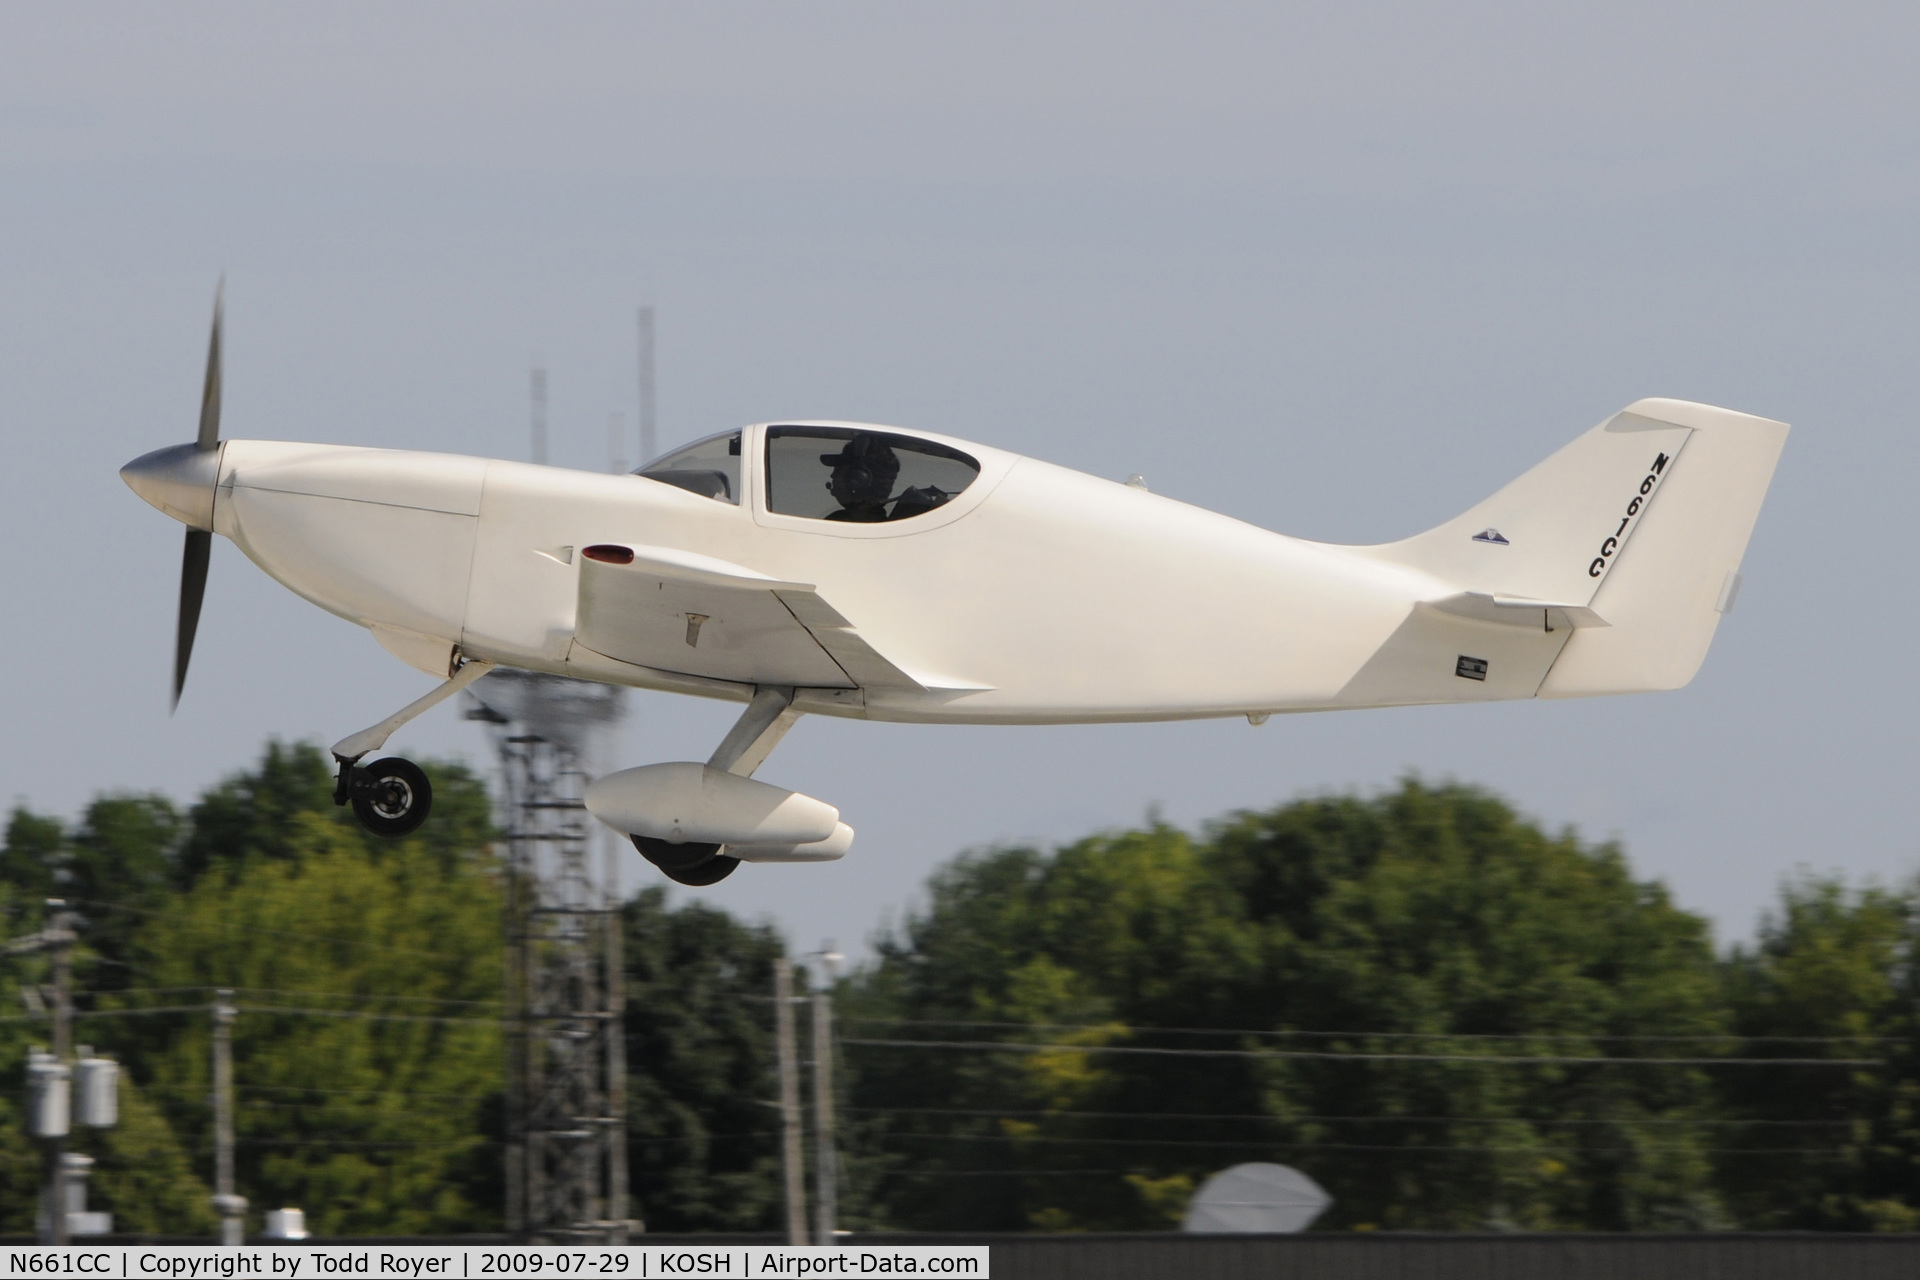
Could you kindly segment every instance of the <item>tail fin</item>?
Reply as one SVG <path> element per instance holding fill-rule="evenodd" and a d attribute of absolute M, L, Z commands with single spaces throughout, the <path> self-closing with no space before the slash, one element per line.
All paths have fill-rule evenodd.
<path fill-rule="evenodd" d="M 1421 536 L 1368 549 L 1368 554 L 1419 569 L 1474 596 L 1490 596 L 1497 605 L 1553 604 L 1581 623 L 1538 690 L 1538 697 L 1557 697 L 1679 688 L 1693 678 L 1738 584 L 1738 568 L 1788 432 L 1787 424 L 1700 404 L 1645 398 L 1589 431 L 1469 511 Z"/>

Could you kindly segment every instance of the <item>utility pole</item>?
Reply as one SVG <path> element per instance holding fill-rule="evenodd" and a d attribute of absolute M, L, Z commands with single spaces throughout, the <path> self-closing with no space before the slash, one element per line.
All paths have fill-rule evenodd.
<path fill-rule="evenodd" d="M 832 1008 L 830 995 L 823 990 L 811 995 L 814 1099 L 816 1149 L 816 1242 L 823 1245 L 834 1243 L 837 1220 L 837 1158 L 832 1077 Z"/>
<path fill-rule="evenodd" d="M 624 420 L 620 412 L 612 412 L 609 418 L 608 432 L 609 452 L 609 470 L 612 475 L 625 474 L 628 470 L 625 452 Z"/>
<path fill-rule="evenodd" d="M 536 366 L 531 372 L 531 445 L 532 461 L 538 465 L 545 465 L 548 459 L 547 396 L 547 370 Z"/>
<path fill-rule="evenodd" d="M 52 953 L 52 987 L 53 1053 L 44 1055 L 36 1048 L 29 1053 L 29 1131 L 48 1140 L 44 1243 L 64 1245 L 70 1242 L 67 1208 L 65 1141 L 70 1125 L 72 1035 L 71 950 L 75 937 L 74 920 L 62 899 L 48 898 L 45 925 L 38 932 L 4 943 L 4 955 Z"/>
<path fill-rule="evenodd" d="M 606 1061 L 608 1130 L 607 1135 L 607 1218 L 612 1225 L 607 1241 L 612 1244 L 626 1244 L 630 1233 L 627 1132 L 627 1073 L 624 1030 L 623 918 L 619 888 L 618 847 L 609 833 L 602 831 L 605 851 L 603 882 L 605 931 Z"/>
<path fill-rule="evenodd" d="M 830 939 L 804 958 L 819 965 L 819 989 L 811 995 L 815 1142 L 815 1234 L 817 1243 L 824 1245 L 835 1243 L 838 1211 L 838 1165 L 833 1082 L 834 1068 L 831 991 L 845 958 Z"/>
<path fill-rule="evenodd" d="M 638 322 L 639 438 L 642 465 L 653 460 L 656 450 L 655 385 L 654 358 L 654 310 L 650 305 L 639 309 Z"/>
<path fill-rule="evenodd" d="M 782 1135 L 782 1150 L 788 1242 L 792 1245 L 806 1245 L 808 1241 L 806 1217 L 805 1176 L 791 969 L 783 954 L 774 960 L 774 990 L 776 1043 Z"/>
<path fill-rule="evenodd" d="M 234 1149 L 233 1084 L 231 1049 L 232 1027 L 238 1012 L 232 1003 L 234 991 L 221 988 L 212 1007 L 213 1027 L 213 1079 L 215 1122 L 215 1192 L 213 1206 L 221 1218 L 220 1241 L 221 1246 L 237 1247 L 243 1243 L 246 1199 L 234 1193 Z"/>
<path fill-rule="evenodd" d="M 60 908 L 51 915 L 48 939 L 53 949 L 53 1053 L 57 1061 L 71 1069 L 72 1049 L 72 946 L 74 939 L 71 916 L 64 908 L 64 901 L 49 900 L 48 906 Z M 51 1140 L 49 1180 L 49 1213 L 52 1241 L 56 1246 L 70 1243 L 70 1224 L 67 1211 L 67 1162 L 65 1158 L 65 1135 L 60 1135 Z"/>
<path fill-rule="evenodd" d="M 73 1041 L 72 951 L 78 922 L 62 899 L 49 899 L 44 927 L 33 934 L 0 943 L 0 956 L 51 953 L 52 987 L 52 1053 L 32 1047 L 28 1055 L 27 1131 L 48 1141 L 44 1215 L 40 1235 L 43 1243 L 68 1245 L 78 1219 L 87 1224 L 76 1227 L 83 1234 L 105 1234 L 110 1215 L 86 1213 L 84 1184 L 94 1160 L 84 1155 L 67 1153 L 65 1141 L 73 1123 L 101 1129 L 117 1125 L 117 1066 L 109 1059 L 95 1057 L 90 1047 L 82 1047 L 76 1064 Z"/>

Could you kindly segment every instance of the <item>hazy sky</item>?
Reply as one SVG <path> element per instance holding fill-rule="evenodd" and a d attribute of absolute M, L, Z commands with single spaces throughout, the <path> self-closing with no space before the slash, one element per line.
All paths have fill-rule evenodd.
<path fill-rule="evenodd" d="M 1729 4 L 1176 5 L 0 5 L 0 411 L 12 460 L 0 473 L 6 572 L 0 797 L 71 815 L 99 789 L 159 789 L 183 799 L 254 760 L 268 736 L 331 742 L 422 693 L 429 682 L 218 545 L 194 669 L 178 715 L 166 711 L 181 530 L 121 486 L 120 463 L 193 434 L 212 285 L 228 274 L 226 434 L 526 456 L 528 367 L 550 368 L 554 461 L 604 469 L 611 413 L 634 424 L 634 308 L 656 305 L 663 444 L 772 417 L 853 417 L 940 430 L 1152 488 L 1280 531 L 1342 542 L 1398 538 L 1450 517 L 1628 401 L 1651 394 L 1705 400 L 1796 424 L 1745 564 L 1746 588 L 1692 687 L 1638 698 L 1099 728 L 934 728 L 803 720 L 759 775 L 836 803 L 861 836 L 839 865 L 747 868 L 703 896 L 748 915 L 772 914 L 798 942 L 860 943 L 952 852 L 997 840 L 1063 840 L 1161 810 L 1179 825 L 1324 790 L 1385 787 L 1407 772 L 1486 784 L 1545 822 L 1623 841 L 1635 865 L 1738 938 L 1796 866 L 1897 880 L 1920 867 L 1913 760 L 1916 293 L 1920 278 L 1920 11 L 1908 6 Z M 650 693 L 636 697 L 621 763 L 706 758 L 737 709 Z M 447 707 L 402 732 L 395 750 L 487 760 L 484 738 Z"/>

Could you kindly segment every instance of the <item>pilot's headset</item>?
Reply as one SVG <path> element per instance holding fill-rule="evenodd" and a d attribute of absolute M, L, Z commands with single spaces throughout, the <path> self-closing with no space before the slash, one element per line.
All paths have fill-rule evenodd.
<path fill-rule="evenodd" d="M 861 434 L 850 438 L 839 453 L 820 455 L 820 461 L 841 472 L 850 491 L 869 500 L 884 500 L 898 474 L 899 465 L 889 446 L 869 435 Z M 876 486 L 884 473 L 884 489 L 876 493 Z M 826 484 L 831 489 L 832 483 L 830 478 Z"/>

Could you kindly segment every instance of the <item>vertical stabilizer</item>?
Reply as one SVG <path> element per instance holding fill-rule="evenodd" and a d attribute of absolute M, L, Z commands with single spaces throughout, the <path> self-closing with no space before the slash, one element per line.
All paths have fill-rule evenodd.
<path fill-rule="evenodd" d="M 1408 565 L 1498 607 L 1548 601 L 1579 626 L 1538 688 L 1542 698 L 1669 689 L 1687 684 L 1700 665 L 1721 615 L 1731 607 L 1740 562 L 1789 429 L 1784 423 L 1686 401 L 1646 398 L 1611 417 L 1461 516 L 1414 538 L 1361 550 L 1366 554 Z"/>

